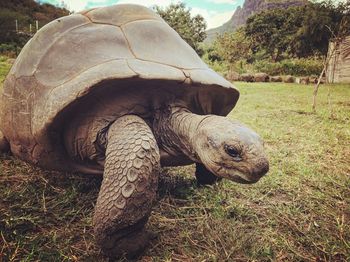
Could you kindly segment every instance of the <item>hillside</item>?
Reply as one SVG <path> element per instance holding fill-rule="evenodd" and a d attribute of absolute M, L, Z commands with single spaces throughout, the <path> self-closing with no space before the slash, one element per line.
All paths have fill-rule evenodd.
<path fill-rule="evenodd" d="M 30 28 L 30 23 L 32 26 L 32 33 L 35 33 L 35 22 L 37 19 L 40 28 L 51 21 L 55 19 L 69 14 L 69 11 L 63 8 L 59 8 L 49 4 L 42 4 L 32 0 L 0 0 L 0 49 L 7 45 L 16 46 L 20 47 L 28 40 Z M 18 34 L 16 31 L 16 22 L 17 20 Z"/>
<path fill-rule="evenodd" d="M 205 42 L 210 42 L 214 40 L 216 36 L 224 33 L 225 32 L 232 32 L 241 26 L 245 24 L 246 20 L 252 15 L 256 13 L 260 12 L 264 10 L 270 9 L 287 8 L 291 6 L 297 6 L 304 5 L 308 0 L 245 0 L 243 7 L 238 7 L 233 15 L 230 20 L 221 26 L 207 31 L 207 37 Z"/>
<path fill-rule="evenodd" d="M 37 20 L 43 24 L 45 24 L 59 17 L 64 16 L 69 14 L 69 11 L 63 8 L 59 8 L 50 4 L 41 4 L 36 1 L 32 0 L 10 0 L 12 1 L 4 0 L 0 0 L 0 5 L 1 15 L 6 14 L 17 15 L 21 21 L 26 22 L 31 22 Z"/>

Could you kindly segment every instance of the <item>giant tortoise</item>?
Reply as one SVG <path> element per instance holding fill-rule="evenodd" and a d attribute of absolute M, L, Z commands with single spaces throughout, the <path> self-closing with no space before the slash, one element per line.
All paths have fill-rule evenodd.
<path fill-rule="evenodd" d="M 22 50 L 6 78 L 0 101 L 0 149 L 31 163 L 47 169 L 101 175 L 103 179 L 96 205 L 93 221 L 96 240 L 106 254 L 113 257 L 125 254 L 132 256 L 144 248 L 149 238 L 145 226 L 155 200 L 161 166 L 175 166 L 197 163 L 196 175 L 199 183 L 211 183 L 220 178 L 225 178 L 241 183 L 254 183 L 267 172 L 269 166 L 261 138 L 246 126 L 225 117 L 234 107 L 239 97 L 239 91 L 230 83 L 209 68 L 186 42 L 154 12 L 145 7 L 134 5 L 116 5 L 81 12 L 57 19 L 40 29 Z"/>

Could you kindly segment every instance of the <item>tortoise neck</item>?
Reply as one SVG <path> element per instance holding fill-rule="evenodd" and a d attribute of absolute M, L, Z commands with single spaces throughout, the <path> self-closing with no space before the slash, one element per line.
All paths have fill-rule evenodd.
<path fill-rule="evenodd" d="M 176 105 L 169 105 L 167 108 L 158 110 L 155 116 L 154 129 L 156 138 L 161 148 L 169 154 L 173 156 L 184 155 L 195 162 L 200 162 L 198 155 L 196 151 L 195 140 L 201 125 L 207 118 L 211 117 L 211 115 L 198 115 L 191 112 L 186 108 Z"/>

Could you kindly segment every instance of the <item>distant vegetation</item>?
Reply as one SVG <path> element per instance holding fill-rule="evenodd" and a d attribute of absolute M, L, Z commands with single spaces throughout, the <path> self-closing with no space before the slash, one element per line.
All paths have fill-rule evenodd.
<path fill-rule="evenodd" d="M 350 2 L 337 4 L 333 1 L 327 0 L 322 2 L 290 1 L 269 9 L 264 8 L 261 12 L 256 13 L 248 18 L 245 24 L 234 32 L 227 32 L 218 36 L 214 42 L 207 44 L 201 44 L 206 36 L 205 30 L 206 26 L 204 18 L 199 15 L 192 17 L 189 10 L 184 3 L 172 4 L 166 8 L 155 7 L 155 9 L 162 18 L 182 36 L 213 69 L 222 73 L 229 71 L 234 71 L 238 73 L 255 72 L 262 72 L 272 75 L 294 75 L 298 76 L 311 75 L 318 75 L 322 71 L 324 58 L 327 54 L 329 41 L 337 36 L 345 36 L 350 34 Z M 285 6 L 290 4 L 289 8 L 280 8 Z M 271 5 L 269 1 L 261 2 Z"/>
<path fill-rule="evenodd" d="M 337 5 L 332 1 L 315 2 L 315 3 L 310 2 L 303 6 L 291 7 L 284 9 L 272 9 L 263 11 L 248 18 L 246 25 L 242 27 L 233 33 L 226 33 L 217 37 L 213 44 L 207 47 L 207 53 L 205 57 L 209 63 L 224 71 L 229 69 L 237 72 L 256 71 L 261 71 L 270 74 L 285 74 L 302 75 L 319 74 L 322 70 L 322 60 L 327 54 L 329 41 L 336 36 L 345 36 L 350 34 L 350 1 Z"/>
<path fill-rule="evenodd" d="M 234 32 L 240 27 L 245 25 L 248 18 L 253 15 L 265 10 L 280 9 L 286 9 L 292 6 L 301 6 L 306 4 L 309 0 L 245 0 L 242 6 L 238 6 L 230 20 L 224 24 L 216 28 L 211 29 L 207 31 L 208 36 L 205 42 L 210 43 L 215 39 L 217 34 L 222 34 L 226 32 Z"/>
<path fill-rule="evenodd" d="M 29 39 L 31 37 L 30 30 L 30 24 L 32 24 L 32 32 L 35 33 L 35 24 L 37 20 L 40 27 L 59 17 L 64 16 L 69 14 L 69 11 L 65 9 L 56 7 L 49 4 L 40 4 L 32 0 L 12 0 L 10 1 L 0 1 L 0 53 L 13 54 L 18 53 L 23 46 Z M 18 31 L 16 31 L 16 21 L 17 19 Z"/>
<path fill-rule="evenodd" d="M 333 1 L 327 0 L 320 2 L 308 2 L 304 5 L 300 5 L 304 0 L 299 0 L 288 8 L 279 8 L 266 9 L 249 17 L 245 24 L 234 32 L 227 32 L 217 37 L 215 41 L 210 44 L 202 44 L 206 37 L 206 24 L 204 19 L 201 15 L 192 16 L 189 8 L 183 3 L 172 4 L 165 8 L 157 6 L 154 9 L 169 25 L 177 31 L 180 35 L 214 70 L 224 73 L 231 71 L 239 73 L 263 72 L 272 75 L 285 75 L 289 74 L 298 76 L 307 75 L 317 75 L 322 71 L 323 61 L 328 49 L 329 40 L 337 36 L 350 35 L 350 1 L 337 4 Z M 35 30 L 35 21 L 39 20 L 39 27 L 59 17 L 70 14 L 68 10 L 47 4 L 40 4 L 32 0 L 15 0 L 11 1 L 0 1 L 0 53 L 9 55 L 16 55 L 31 36 L 28 25 L 32 24 L 33 33 Z M 18 30 L 16 33 L 16 19 L 18 24 Z M 265 4 L 271 4 L 268 0 Z"/>
<path fill-rule="evenodd" d="M 204 19 L 201 15 L 191 16 L 190 9 L 188 9 L 184 3 L 180 2 L 176 4 L 172 4 L 165 8 L 162 8 L 158 6 L 155 7 L 155 11 L 176 31 L 177 31 L 182 38 L 194 49 L 201 55 L 203 54 L 203 50 L 199 44 L 204 41 L 206 37 L 206 23 Z"/>

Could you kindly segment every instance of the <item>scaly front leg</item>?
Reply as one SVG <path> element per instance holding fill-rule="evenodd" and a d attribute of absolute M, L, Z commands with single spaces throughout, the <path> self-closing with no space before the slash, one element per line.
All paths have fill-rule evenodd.
<path fill-rule="evenodd" d="M 111 257 L 118 257 L 124 255 L 131 257 L 139 254 L 146 246 L 149 240 L 149 235 L 144 228 L 150 214 L 152 206 L 156 198 L 156 193 L 160 168 L 160 159 L 158 146 L 150 128 L 140 117 L 130 115 L 119 118 L 112 124 L 108 130 L 105 167 L 102 184 L 95 209 L 94 220 L 94 229 L 97 242 L 106 254 Z"/>

